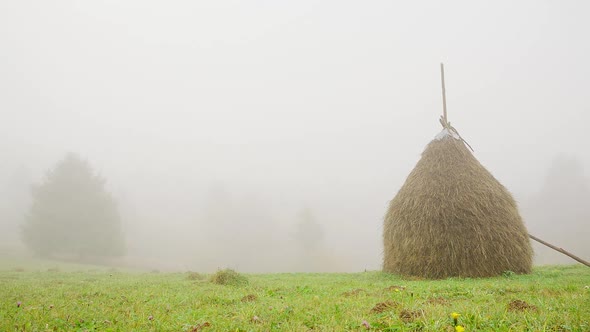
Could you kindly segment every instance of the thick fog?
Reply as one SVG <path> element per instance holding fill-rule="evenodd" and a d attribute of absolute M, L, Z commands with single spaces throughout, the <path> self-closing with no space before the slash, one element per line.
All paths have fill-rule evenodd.
<path fill-rule="evenodd" d="M 213 270 L 228 266 L 245 272 L 302 271 L 357 271 L 380 268 L 382 257 L 382 219 L 387 206 L 419 159 L 424 147 L 441 130 L 438 118 L 442 111 L 439 62 L 445 62 L 449 120 L 474 149 L 476 158 L 515 195 L 529 232 L 589 259 L 590 143 L 590 82 L 589 3 L 585 1 L 408 2 L 308 1 L 108 1 L 2 1 L 0 5 L 0 250 L 6 252 L 22 247 L 19 228 L 31 203 L 30 184 L 43 182 L 44 174 L 69 152 L 81 154 L 107 181 L 106 188 L 117 200 L 127 243 L 127 254 L 118 264 L 166 270 Z M 566 257 L 535 246 L 537 263 L 573 262 Z"/>

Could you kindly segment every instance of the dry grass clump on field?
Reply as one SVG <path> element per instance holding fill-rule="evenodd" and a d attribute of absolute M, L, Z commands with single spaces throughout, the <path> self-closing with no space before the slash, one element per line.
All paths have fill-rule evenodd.
<path fill-rule="evenodd" d="M 223 285 L 231 285 L 235 286 L 248 284 L 248 279 L 244 276 L 233 270 L 229 269 L 223 269 L 225 270 L 220 270 L 211 276 L 210 281 L 216 284 Z"/>

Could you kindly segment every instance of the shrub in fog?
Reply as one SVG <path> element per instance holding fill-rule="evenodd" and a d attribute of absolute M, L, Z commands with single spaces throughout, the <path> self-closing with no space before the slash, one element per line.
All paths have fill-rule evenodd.
<path fill-rule="evenodd" d="M 211 282 L 221 285 L 230 285 L 234 286 L 245 285 L 249 283 L 248 279 L 244 276 L 237 272 L 231 269 L 226 269 L 222 270 L 219 270 L 214 274 L 210 277 Z"/>

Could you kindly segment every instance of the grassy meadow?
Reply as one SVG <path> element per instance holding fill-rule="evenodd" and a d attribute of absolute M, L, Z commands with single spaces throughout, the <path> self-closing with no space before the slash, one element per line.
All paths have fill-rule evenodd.
<path fill-rule="evenodd" d="M 204 275 L 197 273 L 169 273 L 126 271 L 81 265 L 42 263 L 20 266 L 14 262 L 0 265 L 0 331 L 332 331 L 590 331 L 590 269 L 580 265 L 538 267 L 531 276 L 508 273 L 497 278 L 471 279 L 420 280 L 375 272 L 315 274 L 297 273 L 242 275 L 237 280 L 231 275 Z M 459 313 L 456 324 L 450 316 Z"/>

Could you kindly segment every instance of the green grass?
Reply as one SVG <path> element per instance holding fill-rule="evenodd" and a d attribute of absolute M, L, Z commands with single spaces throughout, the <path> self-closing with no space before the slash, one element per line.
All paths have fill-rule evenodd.
<path fill-rule="evenodd" d="M 468 331 L 590 331 L 590 283 L 590 269 L 582 266 L 538 267 L 532 275 L 513 275 L 484 279 L 411 280 L 378 272 L 343 274 L 281 274 L 247 275 L 248 282 L 238 286 L 218 285 L 207 279 L 190 278 L 188 273 L 153 273 L 121 272 L 71 265 L 53 272 L 28 266 L 18 271 L 13 267 L 0 272 L 0 331 L 310 331 L 364 331 L 363 321 L 369 322 L 371 331 L 454 331 L 450 313 L 460 312 L 459 323 Z M 518 311 L 509 310 L 509 302 L 519 299 L 535 307 Z M 389 301 L 383 312 L 370 312 L 377 304 Z"/>

